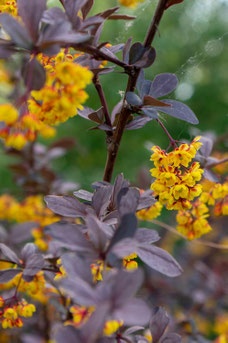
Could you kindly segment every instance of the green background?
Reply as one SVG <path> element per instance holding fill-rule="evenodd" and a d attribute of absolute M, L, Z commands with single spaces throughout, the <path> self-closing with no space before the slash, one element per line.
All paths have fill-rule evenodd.
<path fill-rule="evenodd" d="M 171 93 L 170 97 L 184 102 L 191 107 L 199 119 L 199 125 L 193 126 L 177 119 L 162 115 L 162 120 L 174 138 L 180 140 L 186 139 L 190 140 L 201 131 L 209 131 L 216 135 L 221 135 L 225 133 L 228 121 L 228 70 L 227 66 L 228 46 L 228 5 L 228 1 L 192 0 L 185 0 L 184 3 L 171 7 L 165 14 L 159 27 L 159 33 L 156 37 L 153 44 L 157 52 L 156 62 L 146 70 L 146 78 L 152 80 L 156 74 L 167 72 L 175 73 L 179 79 L 180 85 L 176 92 Z M 55 139 L 62 137 L 74 137 L 77 145 L 63 157 L 54 162 L 54 167 L 59 176 L 69 181 L 77 182 L 84 188 L 89 189 L 92 182 L 102 179 L 106 157 L 105 135 L 103 131 L 89 129 L 94 124 L 77 116 L 58 126 L 58 135 Z M 134 183 L 138 183 L 138 173 L 143 168 L 148 171 L 151 167 L 149 147 L 154 144 L 159 145 L 165 149 L 168 145 L 167 137 L 156 122 L 152 121 L 140 130 L 126 131 L 122 140 L 114 174 L 121 172 Z M 133 37 L 133 41 L 143 41 L 146 32 L 157 2 L 147 0 L 135 10 L 126 9 L 122 7 L 119 12 L 137 16 L 135 21 L 110 21 L 105 24 L 102 40 L 108 41 L 113 45 L 126 42 L 129 37 Z M 125 91 L 127 76 L 121 73 L 121 69 L 117 68 L 115 72 L 110 74 L 101 76 L 101 80 L 108 103 L 110 111 L 121 98 L 121 92 Z M 5 156 L 1 148 L 0 184 L 2 193 L 7 191 L 13 193 L 14 185 L 11 174 L 7 168 L 7 164 L 13 160 Z M 89 95 L 86 105 L 95 109 L 100 107 L 99 99 L 92 85 L 87 88 Z M 118 5 L 115 0 L 95 0 L 94 13 Z M 40 140 L 45 144 L 50 144 L 52 141 Z M 51 6 L 58 2 L 50 0 L 49 5 Z"/>

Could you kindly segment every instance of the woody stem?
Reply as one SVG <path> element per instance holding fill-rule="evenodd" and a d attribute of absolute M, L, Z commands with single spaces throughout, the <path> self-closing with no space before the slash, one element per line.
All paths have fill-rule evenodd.
<path fill-rule="evenodd" d="M 111 142 L 108 147 L 108 153 L 107 158 L 103 180 L 111 183 L 111 180 L 119 148 L 121 142 L 125 127 L 128 121 L 128 119 L 131 114 L 131 110 L 125 105 L 125 101 L 126 93 L 130 91 L 133 92 L 136 86 L 137 80 L 142 68 L 134 67 L 129 74 L 128 83 L 126 88 L 124 100 L 122 109 L 120 113 L 115 131 Z M 149 47 L 152 43 L 154 38 L 157 31 L 158 26 L 165 10 L 166 6 L 167 0 L 159 0 L 157 7 L 146 36 L 144 43 L 144 47 Z"/>

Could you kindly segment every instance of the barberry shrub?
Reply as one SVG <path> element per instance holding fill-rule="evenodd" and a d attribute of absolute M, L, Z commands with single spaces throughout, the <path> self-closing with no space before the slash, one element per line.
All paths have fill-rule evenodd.
<path fill-rule="evenodd" d="M 203 135 L 195 137 L 191 142 L 180 142 L 171 136 L 163 122 L 163 114 L 196 125 L 198 121 L 197 117 L 188 106 L 170 98 L 163 99 L 178 86 L 178 78 L 173 73 L 162 73 L 155 76 L 153 81 L 145 79 L 144 69 L 152 67 L 156 57 L 156 52 L 152 44 L 162 17 L 169 8 L 184 0 L 159 0 L 144 42 L 132 42 L 131 38 L 121 44 L 113 45 L 100 39 L 107 20 L 135 20 L 133 16 L 119 13 L 117 6 L 92 15 L 94 0 L 59 0 L 58 7 L 47 7 L 46 0 L 0 0 L 0 16 L 1 36 L 0 43 L 1 73 L 4 83 L 11 85 L 11 92 L 5 102 L 0 104 L 0 135 L 6 154 L 17 157 L 17 163 L 10 166 L 16 182 L 22 189 L 20 197 L 3 193 L 0 197 L 0 238 L 0 302 L 1 342 L 138 343 L 179 343 L 182 336 L 189 341 L 206 341 L 192 324 L 193 318 L 187 315 L 192 307 L 192 313 L 200 323 L 202 319 L 197 311 L 207 299 L 208 288 L 215 286 L 214 301 L 225 292 L 225 286 L 216 287 L 216 277 L 205 286 L 207 292 L 196 293 L 193 288 L 194 283 L 199 287 L 196 279 L 186 275 L 185 285 L 176 289 L 167 280 L 185 275 L 185 253 L 177 261 L 170 253 L 175 237 L 196 242 L 205 248 L 228 248 L 220 241 L 221 234 L 214 233 L 215 242 L 196 240 L 213 230 L 211 224 L 214 218 L 228 215 L 228 183 L 224 176 L 227 168 L 227 156 L 212 157 L 214 141 Z M 77 185 L 63 181 L 55 175 L 50 162 L 73 147 L 74 141 L 70 138 L 58 140 L 47 147 L 38 142 L 39 136 L 50 138 L 55 136 L 57 126 L 77 115 L 95 123 L 95 128 L 104 132 L 107 145 L 107 158 L 103 181 L 94 181 L 91 191 L 78 189 Z M 169 145 L 165 151 L 157 145 L 152 147 L 151 189 L 142 189 L 132 186 L 121 173 L 112 181 L 112 176 L 124 131 L 140 129 L 152 121 L 158 123 L 169 139 Z M 126 90 L 121 100 L 114 108 L 111 114 L 100 80 L 105 74 L 115 72 L 115 67 L 126 75 L 127 83 Z M 227 338 L 227 317 L 222 309 L 214 320 L 213 335 L 225 343 Z M 172 231 L 172 238 L 157 246 L 160 237 L 157 230 L 145 227 L 147 221 Z M 86 86 L 93 83 L 100 101 L 95 110 L 84 105 L 89 95 Z M 164 208 L 176 215 L 177 225 L 176 231 L 168 224 L 156 220 Z M 191 284 L 190 290 L 193 294 L 193 305 L 185 305 L 183 289 Z M 135 8 L 143 0 L 119 0 L 120 5 Z M 19 69 L 13 80 L 7 65 L 15 61 Z M 198 273 L 208 273 L 203 264 L 197 265 Z M 183 297 L 182 302 L 174 303 L 179 291 Z M 168 316 L 164 307 L 168 307 L 174 317 Z M 158 294 L 164 288 L 166 293 Z"/>

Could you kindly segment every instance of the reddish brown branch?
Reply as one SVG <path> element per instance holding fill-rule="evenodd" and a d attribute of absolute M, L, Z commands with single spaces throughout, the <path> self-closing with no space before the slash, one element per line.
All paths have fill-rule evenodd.
<path fill-rule="evenodd" d="M 131 112 L 124 104 L 123 105 L 117 124 L 112 141 L 109 145 L 108 149 L 108 153 L 104 175 L 103 180 L 110 182 L 111 180 L 117 155 L 119 150 L 120 143 L 123 135 L 124 130 Z M 151 45 L 155 36 L 159 24 L 166 7 L 167 0 L 159 0 L 155 13 L 150 26 L 144 42 L 144 46 L 147 47 Z M 128 82 L 125 94 L 129 91 L 134 91 L 141 68 L 132 68 L 129 75 Z"/>

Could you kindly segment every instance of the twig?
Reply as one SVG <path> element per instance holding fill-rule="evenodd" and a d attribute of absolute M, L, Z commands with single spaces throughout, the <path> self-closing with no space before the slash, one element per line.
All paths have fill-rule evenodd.
<path fill-rule="evenodd" d="M 168 148 L 167 151 L 170 147 L 171 144 L 175 150 L 176 146 L 176 141 L 172 138 L 170 134 L 162 122 L 158 119 L 156 119 L 156 120 L 162 128 L 168 137 L 170 142 L 170 144 Z"/>
<path fill-rule="evenodd" d="M 211 168 L 224 163 L 228 162 L 228 157 L 227 157 L 225 158 L 224 158 L 218 161 L 210 163 L 207 165 L 206 164 L 206 168 Z"/>
<path fill-rule="evenodd" d="M 100 101 L 104 111 L 105 120 L 105 124 L 106 124 L 111 127 L 112 127 L 112 123 L 111 122 L 108 108 L 105 96 L 103 90 L 102 86 L 98 77 L 98 75 L 95 75 L 93 78 L 93 82 L 97 91 L 98 95 L 100 99 Z M 112 136 L 112 131 L 106 131 L 107 136 Z"/>
<path fill-rule="evenodd" d="M 127 124 L 129 116 L 131 115 L 131 110 L 125 106 L 125 102 L 124 100 L 123 105 L 117 124 L 116 129 L 114 133 L 112 141 L 108 147 L 108 154 L 105 169 L 103 180 L 110 182 L 112 177 L 116 159 L 119 149 L 120 144 L 126 124 Z M 158 26 L 164 12 L 167 0 L 159 0 L 155 13 L 150 26 L 144 42 L 144 46 L 147 47 L 151 45 L 153 41 Z M 125 94 L 129 91 L 134 91 L 141 68 L 134 67 L 130 71 L 128 82 Z"/>
<path fill-rule="evenodd" d="M 79 51 L 87 53 L 93 56 L 95 59 L 100 60 L 105 60 L 113 63 L 125 69 L 126 73 L 127 72 L 131 69 L 131 66 L 114 57 L 108 55 L 99 49 L 95 47 L 85 44 L 76 44 L 72 47 Z"/>
<path fill-rule="evenodd" d="M 228 250 L 228 245 L 225 245 L 211 242 L 207 241 L 198 240 L 190 241 L 183 235 L 180 233 L 173 227 L 167 224 L 154 219 L 155 220 L 151 220 L 150 222 L 161 227 L 162 227 L 167 230 L 184 239 L 190 243 L 194 244 L 198 244 L 207 246 L 213 248 L 224 250 Z"/>

